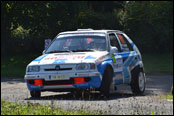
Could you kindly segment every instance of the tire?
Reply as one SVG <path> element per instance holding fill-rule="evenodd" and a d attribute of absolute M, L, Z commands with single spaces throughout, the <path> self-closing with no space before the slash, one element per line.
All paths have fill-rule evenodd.
<path fill-rule="evenodd" d="M 36 98 L 40 98 L 41 96 L 41 92 L 39 91 L 30 91 L 30 93 L 31 97 Z"/>
<path fill-rule="evenodd" d="M 146 79 L 145 78 L 144 71 L 143 70 L 139 68 L 135 68 L 131 73 L 132 73 L 131 88 L 133 93 L 137 95 L 142 95 L 144 93 L 145 89 L 145 85 Z"/>
<path fill-rule="evenodd" d="M 106 97 L 108 98 L 110 94 L 110 86 L 112 81 L 113 71 L 111 68 L 111 67 L 108 66 L 105 70 L 103 76 L 102 82 L 100 88 L 100 93 Z"/>

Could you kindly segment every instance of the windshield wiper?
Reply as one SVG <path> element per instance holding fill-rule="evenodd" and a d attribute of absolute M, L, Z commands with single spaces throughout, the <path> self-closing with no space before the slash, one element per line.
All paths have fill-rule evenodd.
<path fill-rule="evenodd" d="M 94 49 L 82 49 L 80 50 L 71 50 L 74 52 L 79 52 L 92 51 L 97 51 Z"/>
<path fill-rule="evenodd" d="M 69 50 L 54 50 L 56 51 L 51 51 L 46 53 L 55 53 L 68 52 L 73 52 Z"/>

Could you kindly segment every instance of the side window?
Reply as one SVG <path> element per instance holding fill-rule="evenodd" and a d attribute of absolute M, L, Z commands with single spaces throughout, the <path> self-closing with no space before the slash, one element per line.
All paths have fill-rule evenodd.
<path fill-rule="evenodd" d="M 120 39 L 121 45 L 123 49 L 123 51 L 133 51 L 133 49 L 131 45 L 128 41 L 124 36 L 125 35 L 121 34 L 117 33 L 118 38 Z"/>
<path fill-rule="evenodd" d="M 121 48 L 119 43 L 114 33 L 110 34 L 109 33 L 110 42 L 111 46 L 113 46 L 117 47 L 119 52 L 121 52 Z"/>

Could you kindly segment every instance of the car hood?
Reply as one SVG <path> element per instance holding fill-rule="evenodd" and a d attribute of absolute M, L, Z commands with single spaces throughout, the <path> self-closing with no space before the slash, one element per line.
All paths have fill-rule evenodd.
<path fill-rule="evenodd" d="M 96 52 L 80 52 L 64 53 L 59 53 L 45 54 L 39 57 L 32 61 L 29 65 L 37 65 L 52 64 L 56 64 L 71 63 L 90 63 L 88 62 L 92 63 L 93 61 L 93 63 L 99 60 L 101 61 L 102 57 L 108 54 L 108 52 L 106 51 L 98 51 Z"/>

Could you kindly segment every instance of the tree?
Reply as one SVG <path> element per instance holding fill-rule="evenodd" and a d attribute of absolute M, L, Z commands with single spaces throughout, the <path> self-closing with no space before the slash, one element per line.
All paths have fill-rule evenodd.
<path fill-rule="evenodd" d="M 144 52 L 151 52 L 149 53 L 155 52 L 153 53 L 159 52 L 157 53 L 166 52 L 173 52 L 173 6 L 173 2 L 169 1 L 158 1 L 160 2 L 152 1 L 142 1 L 138 2 L 130 2 L 126 5 L 125 10 L 126 8 L 126 15 L 124 19 L 125 25 L 126 23 L 125 30 L 139 46 L 140 50 Z"/>

